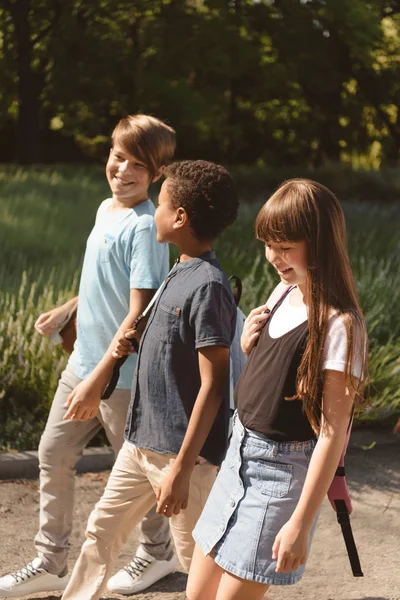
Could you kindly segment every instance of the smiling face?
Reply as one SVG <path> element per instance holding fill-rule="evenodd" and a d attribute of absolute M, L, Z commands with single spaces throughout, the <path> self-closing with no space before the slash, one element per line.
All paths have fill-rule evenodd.
<path fill-rule="evenodd" d="M 306 245 L 304 241 L 300 242 L 266 242 L 265 249 L 266 258 L 276 270 L 282 281 L 285 285 L 301 285 L 305 283 L 307 278 L 307 260 Z"/>
<path fill-rule="evenodd" d="M 148 188 L 151 181 L 151 177 L 148 169 L 145 164 L 139 161 L 132 155 L 116 144 L 110 151 L 109 158 L 106 167 L 106 175 L 114 198 L 123 203 L 129 205 L 140 202 L 148 198 Z"/>

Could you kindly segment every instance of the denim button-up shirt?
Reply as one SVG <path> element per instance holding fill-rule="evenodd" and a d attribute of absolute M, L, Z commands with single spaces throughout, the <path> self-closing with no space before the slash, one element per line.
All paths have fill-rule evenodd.
<path fill-rule="evenodd" d="M 180 449 L 201 384 L 198 357 L 198 350 L 204 347 L 217 346 L 229 347 L 234 336 L 236 319 L 236 307 L 227 276 L 216 259 L 214 252 L 208 252 L 202 256 L 177 264 L 168 276 L 166 285 L 156 302 L 141 340 L 135 377 L 133 383 L 131 404 L 127 419 L 126 439 L 141 448 L 150 449 L 160 453 L 177 454 Z M 200 454 L 211 463 L 219 465 L 224 457 L 227 443 L 229 412 L 229 377 L 227 379 L 223 400 L 215 421 Z"/>

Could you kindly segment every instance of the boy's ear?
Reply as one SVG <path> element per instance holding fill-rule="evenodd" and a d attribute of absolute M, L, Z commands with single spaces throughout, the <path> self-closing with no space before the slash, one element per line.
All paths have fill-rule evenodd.
<path fill-rule="evenodd" d="M 160 178 L 163 174 L 166 168 L 166 166 L 164 165 L 158 168 L 152 180 L 152 183 L 154 183 L 158 180 L 160 179 Z"/>
<path fill-rule="evenodd" d="M 184 226 L 185 226 L 188 221 L 188 216 L 186 211 L 183 207 L 179 207 L 176 211 L 175 220 L 173 227 L 174 229 L 178 229 Z"/>

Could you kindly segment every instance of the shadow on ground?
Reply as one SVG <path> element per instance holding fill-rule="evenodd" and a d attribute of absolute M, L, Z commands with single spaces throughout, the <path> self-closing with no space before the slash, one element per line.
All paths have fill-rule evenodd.
<path fill-rule="evenodd" d="M 102 594 L 102 600 L 116 600 L 116 598 L 136 598 L 140 600 L 143 593 L 147 599 L 147 594 L 164 593 L 182 593 L 186 590 L 187 576 L 183 573 L 177 572 L 171 574 L 140 593 L 129 596 L 116 595 L 110 596 L 106 596 L 107 592 Z M 40 600 L 61 600 L 61 595 L 57 595 L 41 596 Z M 380 598 L 374 599 L 370 598 L 364 600 L 391 600 L 389 599 Z"/>
<path fill-rule="evenodd" d="M 348 479 L 352 488 L 359 492 L 369 486 L 373 488 L 387 492 L 398 493 L 400 490 L 400 467 L 398 459 L 398 455 L 400 446 L 396 444 L 391 447 L 389 453 L 387 446 L 379 445 L 367 450 L 363 450 L 360 448 L 353 448 L 346 454 L 346 468 Z M 387 600 L 379 598 L 376 599 L 372 597 L 365 600 Z"/>
<path fill-rule="evenodd" d="M 394 596 L 393 598 L 383 597 L 368 597 L 362 596 L 364 597 L 359 598 L 359 600 L 394 600 Z"/>

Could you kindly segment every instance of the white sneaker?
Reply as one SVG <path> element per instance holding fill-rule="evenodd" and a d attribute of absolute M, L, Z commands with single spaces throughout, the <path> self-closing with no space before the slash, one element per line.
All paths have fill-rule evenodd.
<path fill-rule="evenodd" d="M 157 560 L 150 555 L 141 547 L 139 547 L 134 558 L 131 562 L 118 572 L 108 581 L 107 586 L 110 592 L 130 595 L 142 591 L 169 574 L 175 571 L 177 564 L 177 560 L 174 555 L 170 560 Z"/>
<path fill-rule="evenodd" d="M 41 592 L 56 591 L 62 591 L 66 588 L 69 578 L 68 574 L 63 577 L 50 574 L 41 567 L 41 559 L 38 556 L 19 571 L 0 578 L 0 596 L 5 597 L 21 597 Z"/>

